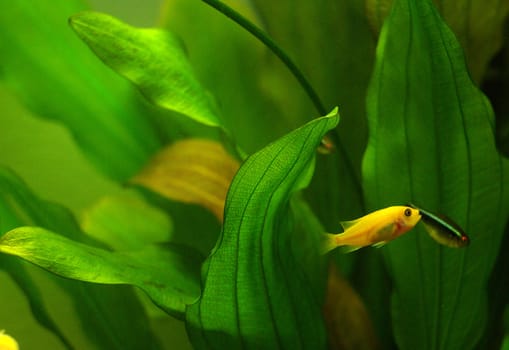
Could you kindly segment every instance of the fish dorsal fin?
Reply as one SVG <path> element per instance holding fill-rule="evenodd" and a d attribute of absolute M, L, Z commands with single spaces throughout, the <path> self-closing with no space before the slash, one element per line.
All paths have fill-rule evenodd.
<path fill-rule="evenodd" d="M 342 226 L 343 230 L 347 230 L 347 229 L 360 221 L 360 219 L 355 219 L 357 220 L 345 221 L 340 222 L 341 226 Z"/>

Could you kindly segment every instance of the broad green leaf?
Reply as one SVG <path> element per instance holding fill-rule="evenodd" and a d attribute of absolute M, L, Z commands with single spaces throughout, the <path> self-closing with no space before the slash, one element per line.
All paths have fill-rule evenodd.
<path fill-rule="evenodd" d="M 93 12 L 82 12 L 71 17 L 69 23 L 76 33 L 104 63 L 136 85 L 144 96 L 153 103 L 158 106 L 181 113 L 205 125 L 222 127 L 223 125 L 217 114 L 214 104 L 207 92 L 196 79 L 183 49 L 181 42 L 171 32 L 159 29 L 142 29 L 133 27 L 115 18 L 105 14 Z"/>
<path fill-rule="evenodd" d="M 377 60 L 367 99 L 370 138 L 363 162 L 363 174 L 366 199 L 370 210 L 385 207 L 392 204 L 412 202 L 453 218 L 470 235 L 471 245 L 464 249 L 453 249 L 437 245 L 420 227 L 385 248 L 385 260 L 394 283 L 392 298 L 392 318 L 397 345 L 402 349 L 473 349 L 485 326 L 487 310 L 487 283 L 496 258 L 509 212 L 509 164 L 499 156 L 495 147 L 492 110 L 486 98 L 475 86 L 468 74 L 462 50 L 454 35 L 441 18 L 431 1 L 397 0 L 382 30 L 377 50 Z"/>
<path fill-rule="evenodd" d="M 55 0 L 49 7 L 47 2 L 42 0 L 31 1 L 21 0 L 10 3 L 1 3 L 0 11 L 0 79 L 34 114 L 60 122 L 70 130 L 77 143 L 92 162 L 111 177 L 117 180 L 124 180 L 132 175 L 160 145 L 159 135 L 153 126 L 152 117 L 155 112 L 142 104 L 141 97 L 135 94 L 130 84 L 107 68 L 76 38 L 68 27 L 66 21 L 69 16 L 86 8 L 80 0 Z"/>
<path fill-rule="evenodd" d="M 139 250 L 144 246 L 150 244 L 168 242 L 170 239 L 172 231 L 172 222 L 168 215 L 161 210 L 150 205 L 135 196 L 111 196 L 105 197 L 100 200 L 93 206 L 85 211 L 81 224 L 82 229 L 89 235 L 106 244 L 114 250 L 119 251 Z"/>
<path fill-rule="evenodd" d="M 203 139 L 188 139 L 178 141 L 163 149 L 155 155 L 142 171 L 131 180 L 132 183 L 141 185 L 170 199 L 187 203 L 200 205 L 212 212 L 221 223 L 223 219 L 224 203 L 231 182 L 240 165 L 238 161 L 230 155 L 219 142 Z"/>
<path fill-rule="evenodd" d="M 509 11 L 509 2 L 496 0 L 433 0 L 439 11 L 447 23 L 455 33 L 465 52 L 470 72 L 474 80 L 479 83 L 483 80 L 489 64 L 493 57 L 501 48 L 504 36 L 503 30 Z M 390 10 L 394 0 L 366 0 L 366 15 L 374 32 L 378 35 L 384 21 Z"/>
<path fill-rule="evenodd" d="M 118 348 L 131 349 L 146 348 L 155 349 L 159 348 L 157 341 L 149 328 L 149 322 L 139 301 L 129 288 L 92 285 L 55 277 L 54 281 L 72 298 L 77 316 L 83 325 L 83 330 L 92 342 L 96 344 L 98 348 Z M 92 243 L 79 229 L 77 224 L 68 211 L 57 205 L 42 200 L 33 194 L 22 181 L 9 171 L 0 167 L 0 215 L 1 233 L 22 225 L 38 225 L 53 230 L 66 233 L 69 237 L 77 241 Z M 61 331 L 66 334 L 66 323 L 58 322 L 56 310 L 48 310 L 46 304 L 41 304 L 40 295 L 44 295 L 45 289 L 35 286 L 32 280 L 26 279 L 18 282 L 32 305 L 36 317 L 42 324 L 50 328 L 54 327 L 45 319 L 49 317 L 53 319 Z M 21 265 L 22 261 L 2 254 L 1 259 L 2 267 L 7 268 L 10 274 L 16 274 L 15 279 L 23 279 L 23 270 L 16 267 L 16 263 L 26 269 L 30 276 L 46 273 L 27 264 Z M 133 327 L 138 331 L 132 332 Z M 60 332 L 55 332 L 58 337 Z M 5 265 L 7 260 L 9 265 Z"/>
<path fill-rule="evenodd" d="M 253 348 L 307 348 L 322 349 L 326 347 L 326 337 L 321 312 L 323 293 L 316 295 L 316 285 L 311 284 L 293 245 L 319 238 L 320 232 L 307 232 L 309 237 L 297 238 L 292 227 L 292 217 L 288 206 L 292 193 L 306 186 L 311 178 L 316 149 L 325 133 L 335 127 L 338 121 L 337 111 L 333 111 L 329 116 L 311 122 L 278 140 L 248 158 L 235 177 L 228 194 L 225 209 L 225 220 L 221 238 L 202 270 L 202 294 L 200 299 L 188 308 L 186 317 L 189 335 L 196 349 Z M 309 246 L 308 254 L 317 254 L 317 247 Z M 316 267 L 320 258 L 315 255 Z M 323 273 L 317 268 L 316 275 Z"/>
<path fill-rule="evenodd" d="M 134 285 L 146 292 L 157 305 L 172 315 L 179 316 L 184 312 L 186 305 L 195 301 L 198 297 L 200 292 L 199 281 L 199 270 L 202 257 L 193 250 L 178 246 L 164 245 L 158 245 L 146 246 L 143 250 L 128 252 L 111 252 L 76 242 L 39 227 L 27 226 L 14 229 L 4 234 L 0 239 L 0 252 L 17 256 L 63 277 L 88 282 L 104 284 L 129 284 Z"/>

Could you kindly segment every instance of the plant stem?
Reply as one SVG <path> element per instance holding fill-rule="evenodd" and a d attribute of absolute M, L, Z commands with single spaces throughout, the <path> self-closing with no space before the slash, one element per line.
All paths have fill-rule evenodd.
<path fill-rule="evenodd" d="M 327 115 L 327 111 L 324 106 L 318 95 L 301 71 L 288 55 L 268 34 L 264 32 L 243 16 L 219 0 L 201 0 L 225 15 L 253 35 L 265 45 L 284 63 L 294 76 L 311 100 L 315 108 L 321 116 Z M 337 133 L 333 131 L 332 136 L 336 145 L 343 157 L 354 184 L 360 197 L 361 204 L 364 210 L 363 192 L 360 181 L 357 177 L 353 164 L 348 154 Z"/>
<path fill-rule="evenodd" d="M 326 115 L 327 111 L 324 106 L 319 97 L 311 85 L 301 71 L 288 55 L 275 43 L 273 39 L 247 19 L 224 3 L 218 0 L 201 0 L 216 9 L 248 31 L 269 48 L 287 67 L 298 81 L 309 97 L 314 105 L 320 116 Z"/>

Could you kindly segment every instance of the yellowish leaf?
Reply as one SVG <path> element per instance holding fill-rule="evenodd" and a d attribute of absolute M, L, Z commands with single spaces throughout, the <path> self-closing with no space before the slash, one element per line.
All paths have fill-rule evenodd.
<path fill-rule="evenodd" d="M 326 300 L 323 311 L 325 323 L 329 337 L 329 348 L 336 350 L 349 350 L 353 349 L 364 350 L 371 350 L 379 347 L 370 318 L 362 300 L 348 282 L 348 281 L 341 276 L 334 263 L 330 263 L 329 270 L 327 293 Z"/>
<path fill-rule="evenodd" d="M 140 173 L 133 178 L 131 182 L 147 188 L 170 199 L 187 203 L 201 205 L 210 211 L 222 222 L 226 195 L 231 182 L 240 165 L 238 161 L 228 154 L 222 145 L 215 141 L 203 139 L 187 139 L 176 142 L 157 153 Z"/>

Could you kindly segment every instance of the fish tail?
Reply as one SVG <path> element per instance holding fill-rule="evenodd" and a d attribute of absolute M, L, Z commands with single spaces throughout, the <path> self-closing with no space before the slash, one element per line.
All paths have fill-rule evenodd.
<path fill-rule="evenodd" d="M 322 235 L 322 239 L 320 247 L 320 255 L 324 255 L 331 251 L 337 247 L 336 238 L 336 234 L 326 233 Z"/>

